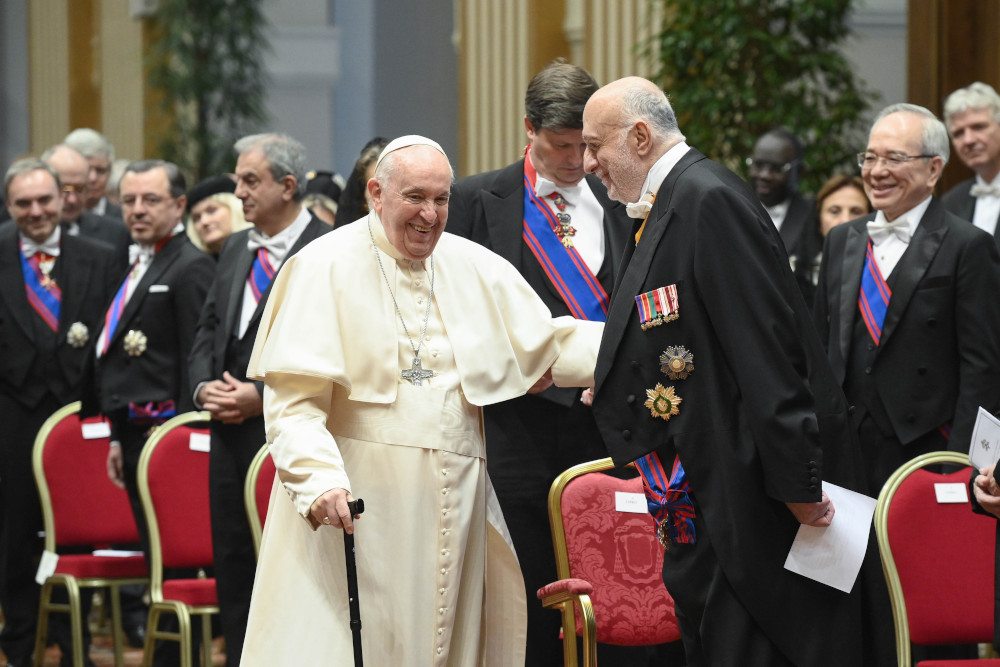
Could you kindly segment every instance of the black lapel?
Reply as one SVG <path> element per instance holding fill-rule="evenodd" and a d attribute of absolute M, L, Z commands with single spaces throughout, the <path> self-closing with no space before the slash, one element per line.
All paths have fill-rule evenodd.
<path fill-rule="evenodd" d="M 524 180 L 523 181 L 523 159 L 499 171 L 492 187 L 482 193 L 481 197 L 492 251 L 508 260 L 519 272 L 523 273 L 522 253 Z"/>
<path fill-rule="evenodd" d="M 617 281 L 598 355 L 598 363 L 595 372 L 595 388 L 599 389 L 610 368 L 630 317 L 634 316 L 632 312 L 635 297 L 642 287 L 661 238 L 672 218 L 671 198 L 675 184 L 686 169 L 706 157 L 696 150 L 690 149 L 671 170 L 659 188 L 640 241 L 631 253 L 626 250 L 623 260 L 623 272 Z M 636 230 L 642 223 L 638 222 Z"/>
<path fill-rule="evenodd" d="M 866 221 L 875 217 L 871 215 L 866 217 L 865 222 L 851 225 L 846 238 L 841 268 L 841 279 L 839 305 L 839 344 L 842 358 L 846 365 L 852 340 L 854 322 L 858 307 L 858 301 L 868 242 Z M 836 369 L 838 380 L 843 379 L 846 368 Z"/>
<path fill-rule="evenodd" d="M 184 244 L 188 242 L 184 234 L 177 234 L 170 240 L 156 254 L 153 260 L 133 292 L 123 311 L 109 345 L 122 336 L 128 329 L 127 323 L 135 316 L 148 293 L 149 287 L 157 281 L 178 257 Z"/>
<path fill-rule="evenodd" d="M 29 339 L 34 336 L 34 328 L 32 323 L 33 311 L 27 300 L 26 289 L 19 255 L 20 251 L 18 243 L 18 231 L 14 222 L 0 227 L 0 275 L 0 293 L 15 321 Z"/>
<path fill-rule="evenodd" d="M 945 221 L 946 213 L 939 201 L 934 197 L 917 228 L 913 237 L 894 270 L 893 282 L 891 286 L 892 294 L 882 329 L 879 348 L 884 348 L 900 320 L 917 286 L 925 274 L 939 249 L 948 231 Z"/>

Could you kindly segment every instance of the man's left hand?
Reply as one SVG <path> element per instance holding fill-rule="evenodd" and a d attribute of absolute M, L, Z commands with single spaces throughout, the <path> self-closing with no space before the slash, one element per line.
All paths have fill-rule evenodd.
<path fill-rule="evenodd" d="M 551 367 L 537 382 L 526 392 L 529 394 L 537 394 L 547 389 L 553 385 L 552 372 L 551 374 Z"/>
<path fill-rule="evenodd" d="M 241 382 L 225 370 L 222 380 L 229 389 L 224 392 L 214 392 L 212 398 L 204 404 L 204 408 L 212 414 L 212 418 L 224 423 L 233 424 L 241 423 L 247 419 L 260 415 L 263 411 L 262 399 L 255 384 L 251 382 Z"/>
<path fill-rule="evenodd" d="M 785 504 L 801 524 L 819 527 L 826 527 L 830 525 L 835 514 L 835 510 L 833 505 L 827 494 L 823 492 L 821 501 L 814 503 L 798 503 L 786 502 Z"/>

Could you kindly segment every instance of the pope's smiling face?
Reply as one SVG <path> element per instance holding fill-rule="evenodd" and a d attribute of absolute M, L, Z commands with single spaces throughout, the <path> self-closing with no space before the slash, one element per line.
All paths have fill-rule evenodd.
<path fill-rule="evenodd" d="M 407 260 L 423 260 L 430 256 L 444 230 L 447 221 L 452 173 L 448 160 L 441 152 L 429 146 L 417 145 L 396 150 L 384 159 L 379 172 L 367 183 L 373 208 L 382 221 L 388 240 Z"/>

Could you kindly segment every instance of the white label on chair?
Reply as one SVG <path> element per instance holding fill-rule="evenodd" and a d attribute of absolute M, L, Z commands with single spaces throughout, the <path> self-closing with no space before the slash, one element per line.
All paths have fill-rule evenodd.
<path fill-rule="evenodd" d="M 648 510 L 645 495 L 641 493 L 615 492 L 615 509 L 619 512 L 643 514 L 647 514 Z"/>
<path fill-rule="evenodd" d="M 189 445 L 190 449 L 194 451 L 209 452 L 210 450 L 210 435 L 208 434 L 195 432 L 190 434 Z"/>
<path fill-rule="evenodd" d="M 85 423 L 81 423 L 81 433 L 83 438 L 87 440 L 110 437 L 111 433 L 110 425 L 108 422 L 100 421 L 101 422 Z"/>
<path fill-rule="evenodd" d="M 54 574 L 57 566 L 59 555 L 46 549 L 42 554 L 36 574 L 35 580 L 39 585 L 43 585 L 48 578 Z"/>
<path fill-rule="evenodd" d="M 938 503 L 965 503 L 969 502 L 966 485 L 962 483 L 934 483 L 936 498 Z"/>

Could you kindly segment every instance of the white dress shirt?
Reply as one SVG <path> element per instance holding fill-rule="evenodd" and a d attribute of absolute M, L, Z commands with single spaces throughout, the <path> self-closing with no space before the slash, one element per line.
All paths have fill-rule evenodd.
<path fill-rule="evenodd" d="M 973 224 L 991 235 L 995 235 L 998 219 L 1000 216 L 1000 196 L 991 194 L 976 197 L 973 220 Z M 1000 174 L 998 174 L 991 183 L 986 183 L 979 174 L 976 177 L 976 184 L 990 186 L 1000 189 Z"/>
<path fill-rule="evenodd" d="M 893 234 L 889 234 L 886 238 L 877 243 L 873 240 L 873 253 L 875 261 L 884 279 L 888 279 L 901 257 L 908 247 L 909 241 L 904 241 Z M 905 219 L 910 241 L 917 228 L 931 201 L 931 197 L 927 197 L 920 204 L 899 216 L 894 221 Z M 887 220 L 883 212 L 879 210 L 871 224 L 885 224 Z"/>
<path fill-rule="evenodd" d="M 554 215 L 560 213 L 555 204 L 548 196 L 553 192 L 561 194 L 566 202 L 566 213 L 570 215 L 570 223 L 577 233 L 571 237 L 574 247 L 592 273 L 596 275 L 601 267 L 604 257 L 603 209 L 584 178 L 577 185 L 570 187 L 561 187 L 537 173 L 535 185 L 535 194 L 548 205 Z"/>

